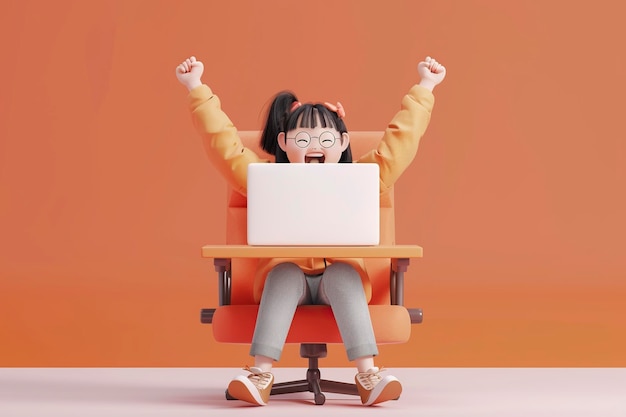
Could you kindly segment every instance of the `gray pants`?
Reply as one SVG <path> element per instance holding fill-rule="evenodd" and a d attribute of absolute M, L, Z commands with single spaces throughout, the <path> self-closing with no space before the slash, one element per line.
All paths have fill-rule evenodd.
<path fill-rule="evenodd" d="M 251 356 L 262 355 L 279 361 L 285 341 L 298 305 L 311 304 L 319 304 L 330 305 L 350 361 L 367 356 L 376 356 L 378 352 L 367 303 L 359 273 L 351 266 L 344 263 L 334 263 L 326 268 L 323 274 L 316 276 L 307 276 L 295 263 L 282 263 L 273 268 L 267 276 L 262 295 L 250 352 Z"/>

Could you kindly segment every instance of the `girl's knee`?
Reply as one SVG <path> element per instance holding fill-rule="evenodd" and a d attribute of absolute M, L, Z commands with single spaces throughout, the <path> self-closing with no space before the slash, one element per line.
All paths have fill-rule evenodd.
<path fill-rule="evenodd" d="M 268 276 L 271 275 L 276 276 L 289 275 L 298 274 L 302 274 L 302 271 L 299 266 L 292 262 L 287 262 L 281 263 L 273 267 Z"/>
<path fill-rule="evenodd" d="M 292 286 L 296 288 L 302 287 L 304 280 L 304 274 L 300 268 L 295 263 L 287 262 L 276 265 L 268 274 L 265 282 L 265 286 L 270 286 L 277 285 L 283 288 L 287 286 Z"/>
<path fill-rule="evenodd" d="M 359 277 L 359 275 L 355 268 L 349 264 L 341 262 L 336 262 L 327 267 L 325 271 L 325 275 L 327 274 L 335 276 L 341 276 L 343 277 L 348 276 L 352 276 Z"/>
<path fill-rule="evenodd" d="M 323 286 L 327 289 L 337 286 L 351 286 L 356 285 L 360 287 L 362 286 L 361 277 L 354 267 L 346 263 L 338 262 L 332 264 L 326 268 L 323 278 Z"/>

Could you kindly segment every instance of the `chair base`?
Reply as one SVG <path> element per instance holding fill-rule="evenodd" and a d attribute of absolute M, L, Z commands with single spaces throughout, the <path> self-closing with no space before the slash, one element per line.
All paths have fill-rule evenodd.
<path fill-rule="evenodd" d="M 359 395 L 357 387 L 355 383 L 347 383 L 322 379 L 318 364 L 318 359 L 327 356 L 327 344 L 302 344 L 300 348 L 300 356 L 309 360 L 309 368 L 306 373 L 306 379 L 279 383 L 273 385 L 270 395 L 277 395 L 304 392 L 310 392 L 314 394 L 314 401 L 316 405 L 322 405 L 326 402 L 324 392 L 351 395 Z M 236 399 L 229 395 L 226 390 L 226 398 L 230 400 Z"/>

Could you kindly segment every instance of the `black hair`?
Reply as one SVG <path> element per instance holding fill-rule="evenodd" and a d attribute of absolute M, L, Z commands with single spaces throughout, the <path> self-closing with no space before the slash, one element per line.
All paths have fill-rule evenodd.
<path fill-rule="evenodd" d="M 304 103 L 291 112 L 292 104 L 299 101 L 293 92 L 288 91 L 284 91 L 275 95 L 268 112 L 267 121 L 262 134 L 260 144 L 262 149 L 266 152 L 275 156 L 275 162 L 280 163 L 288 163 L 289 161 L 285 152 L 279 147 L 277 138 L 279 133 L 283 132 L 285 133 L 298 127 L 311 128 L 316 128 L 318 117 L 322 127 L 330 127 L 336 129 L 340 134 L 347 133 L 347 129 L 344 122 L 336 113 L 320 103 Z M 341 155 L 339 163 L 352 163 L 352 156 L 350 146 L 348 146 Z"/>

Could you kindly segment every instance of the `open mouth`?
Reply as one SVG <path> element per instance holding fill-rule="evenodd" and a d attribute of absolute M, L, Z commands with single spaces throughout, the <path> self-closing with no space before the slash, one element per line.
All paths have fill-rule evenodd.
<path fill-rule="evenodd" d="M 325 159 L 325 158 L 324 154 L 319 153 L 321 154 L 315 154 L 305 155 L 305 163 L 324 163 Z"/>

